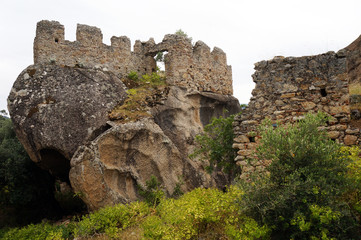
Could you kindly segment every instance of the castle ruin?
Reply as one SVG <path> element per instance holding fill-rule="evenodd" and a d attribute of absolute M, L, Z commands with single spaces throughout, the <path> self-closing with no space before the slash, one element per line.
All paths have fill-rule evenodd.
<path fill-rule="evenodd" d="M 193 46 L 190 40 L 185 37 L 174 34 L 166 35 L 161 43 L 156 44 L 152 38 L 146 42 L 136 41 L 134 45 L 134 51 L 131 51 L 131 43 L 129 38 L 125 36 L 111 38 L 111 46 L 103 44 L 102 40 L 103 36 L 99 28 L 78 24 L 76 34 L 76 41 L 72 42 L 64 39 L 64 26 L 58 22 L 44 20 L 37 23 L 36 36 L 34 42 L 34 64 L 49 63 L 53 63 L 58 65 L 74 67 L 95 68 L 111 71 L 121 78 L 126 77 L 130 72 L 135 71 L 139 74 L 148 74 L 156 70 L 156 62 L 154 58 L 158 52 L 168 52 L 165 56 L 165 73 L 168 84 L 185 87 L 203 92 L 208 92 L 219 93 L 225 95 L 232 95 L 232 73 L 231 66 L 227 66 L 226 55 L 221 49 L 215 47 L 211 52 L 209 47 L 204 43 L 199 41 Z"/>
<path fill-rule="evenodd" d="M 358 120 L 351 116 L 350 106 L 349 83 L 358 81 L 361 64 L 360 59 L 361 36 L 348 47 L 337 52 L 329 52 L 320 55 L 304 57 L 276 57 L 271 60 L 255 63 L 255 72 L 252 77 L 256 85 L 252 92 L 252 96 L 247 109 L 237 116 L 234 123 L 235 137 L 233 147 L 238 150 L 238 155 L 235 160 L 239 165 L 243 166 L 243 176 L 247 178 L 247 173 L 255 171 L 262 171 L 269 161 L 251 160 L 260 139 L 258 131 L 258 127 L 265 118 L 269 118 L 276 128 L 278 124 L 293 123 L 302 119 L 305 113 L 316 113 L 320 111 L 327 113 L 332 118 L 326 127 L 329 137 L 333 140 L 346 145 L 359 145 L 361 141 Z"/>

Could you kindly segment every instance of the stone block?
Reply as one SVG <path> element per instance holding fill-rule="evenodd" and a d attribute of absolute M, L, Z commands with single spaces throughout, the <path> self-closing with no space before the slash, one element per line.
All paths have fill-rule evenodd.
<path fill-rule="evenodd" d="M 254 125 L 260 123 L 258 121 L 254 120 L 248 120 L 244 121 L 240 124 L 245 125 Z"/>
<path fill-rule="evenodd" d="M 350 112 L 350 109 L 348 105 L 345 105 L 341 106 L 330 106 L 330 114 L 334 115 L 339 114 L 346 113 L 346 114 Z"/>
<path fill-rule="evenodd" d="M 330 131 L 329 133 L 328 131 L 328 135 L 331 139 L 335 139 L 339 137 L 340 136 L 340 132 L 336 131 Z"/>
<path fill-rule="evenodd" d="M 346 132 L 348 134 L 355 134 L 360 133 L 360 129 L 356 128 L 354 129 L 347 129 Z"/>
<path fill-rule="evenodd" d="M 345 131 L 347 129 L 347 125 L 339 124 L 340 125 L 335 125 L 335 129 L 341 131 Z"/>
<path fill-rule="evenodd" d="M 234 142 L 239 143 L 249 143 L 250 141 L 248 137 L 244 135 L 241 135 L 237 136 L 234 140 Z"/>
<path fill-rule="evenodd" d="M 250 156 L 253 152 L 253 150 L 249 150 L 243 149 L 245 150 L 240 150 L 236 153 L 239 155 L 244 156 Z"/>
<path fill-rule="evenodd" d="M 285 104 L 282 100 L 276 100 L 275 103 L 276 106 L 281 106 Z"/>
<path fill-rule="evenodd" d="M 232 146 L 233 149 L 237 149 L 242 150 L 240 149 L 245 149 L 245 144 L 241 143 L 234 143 Z"/>
<path fill-rule="evenodd" d="M 238 155 L 235 159 L 234 161 L 238 163 L 240 161 L 246 158 L 243 156 Z"/>
<path fill-rule="evenodd" d="M 308 111 L 314 108 L 316 105 L 314 102 L 306 101 L 308 102 L 302 102 L 301 104 L 303 108 L 307 111 Z"/>
<path fill-rule="evenodd" d="M 241 166 L 247 166 L 248 165 L 247 161 L 243 160 L 244 161 L 239 161 L 237 164 Z"/>
<path fill-rule="evenodd" d="M 282 94 L 280 98 L 284 99 L 285 98 L 290 98 L 295 97 L 296 94 L 294 93 L 285 93 L 283 94 Z"/>
<path fill-rule="evenodd" d="M 350 145 L 356 145 L 357 140 L 357 136 L 351 135 L 346 135 L 344 138 L 344 144 L 349 146 Z"/>

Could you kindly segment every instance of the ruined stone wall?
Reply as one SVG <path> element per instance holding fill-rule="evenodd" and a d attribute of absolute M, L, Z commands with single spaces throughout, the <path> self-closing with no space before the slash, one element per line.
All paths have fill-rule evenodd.
<path fill-rule="evenodd" d="M 205 92 L 213 92 L 228 95 L 233 95 L 232 82 L 232 71 L 231 66 L 227 65 L 226 54 L 221 49 L 216 47 L 211 51 L 207 45 L 201 41 L 198 41 L 193 47 L 190 40 L 185 37 L 173 34 L 170 34 L 165 36 L 162 42 L 149 49 L 149 54 L 155 54 L 158 52 L 167 51 L 165 58 L 165 67 L 167 82 L 173 85 L 183 86 L 189 88 Z"/>
<path fill-rule="evenodd" d="M 331 139 L 347 145 L 352 145 L 360 143 L 360 130 L 350 125 L 349 91 L 348 86 L 349 78 L 347 72 L 347 55 L 345 50 L 342 50 L 337 53 L 331 52 L 324 54 L 313 56 L 294 58 L 296 57 L 276 57 L 272 60 L 259 62 L 255 64 L 255 72 L 252 78 L 256 84 L 248 107 L 240 116 L 236 117 L 234 124 L 234 129 L 236 136 L 233 147 L 239 150 L 236 160 L 239 165 L 243 166 L 243 172 L 246 173 L 250 171 L 261 170 L 270 162 L 258 161 L 249 163 L 248 159 L 251 157 L 259 141 L 259 137 L 256 129 L 263 119 L 267 118 L 271 119 L 275 127 L 280 123 L 291 123 L 299 120 L 307 112 L 315 113 L 318 111 L 322 111 L 333 117 L 326 128 Z"/>
<path fill-rule="evenodd" d="M 131 71 L 136 71 L 141 74 L 150 73 L 155 70 L 156 64 L 154 59 L 149 56 L 145 56 L 145 50 L 147 45 L 155 44 L 152 39 L 147 42 L 135 41 L 134 52 L 131 52 L 131 43 L 129 38 L 125 36 L 111 38 L 111 46 L 103 44 L 102 40 L 103 36 L 99 28 L 78 24 L 76 32 L 76 41 L 71 42 L 64 39 L 64 26 L 55 21 L 40 21 L 37 25 L 36 36 L 34 42 L 34 64 L 45 63 L 54 63 L 58 65 L 71 66 L 75 66 L 91 68 L 99 68 L 111 71 L 121 76 L 125 76 Z"/>
<path fill-rule="evenodd" d="M 80 67 L 105 69 L 113 72 L 121 77 L 127 76 L 132 71 L 137 71 L 140 75 L 153 72 L 156 68 L 156 63 L 153 57 L 159 52 L 167 52 L 165 56 L 165 70 L 168 84 L 172 85 L 183 86 L 192 89 L 205 92 L 212 92 L 227 95 L 232 95 L 232 78 L 231 67 L 227 65 L 226 54 L 220 49 L 216 47 L 211 52 L 209 47 L 199 40 L 193 47 L 191 42 L 188 38 L 174 34 L 166 35 L 161 43 L 155 44 L 153 38 L 146 42 L 136 41 L 134 45 L 134 52 L 131 51 L 131 43 L 129 38 L 124 36 L 111 38 L 111 46 L 103 44 L 101 30 L 97 28 L 78 24 L 76 34 L 76 41 L 71 42 L 64 39 L 64 26 L 55 21 L 40 21 L 37 25 L 36 36 L 34 42 L 34 64 L 47 63 L 51 63 L 71 67 L 76 66 Z"/>

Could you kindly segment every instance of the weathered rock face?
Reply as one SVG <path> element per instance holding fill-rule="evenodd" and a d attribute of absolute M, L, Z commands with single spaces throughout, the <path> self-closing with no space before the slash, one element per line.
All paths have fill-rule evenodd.
<path fill-rule="evenodd" d="M 8 108 L 12 118 L 17 136 L 34 162 L 49 170 L 56 176 L 66 181 L 69 168 L 69 162 L 77 148 L 95 135 L 107 127 L 106 122 L 108 121 L 107 114 L 115 105 L 123 101 L 126 97 L 125 86 L 113 73 L 97 70 L 62 67 L 54 65 L 31 65 L 21 73 L 14 84 L 8 99 Z"/>
<path fill-rule="evenodd" d="M 185 164 L 178 149 L 156 124 L 150 119 L 145 119 L 137 122 L 128 123 L 115 126 L 104 133 L 88 145 L 80 147 L 74 156 L 71 162 L 70 180 L 75 191 L 81 191 L 84 195 L 84 200 L 91 209 L 96 209 L 105 205 L 117 202 L 127 202 L 139 199 L 138 190 L 138 186 L 144 187 L 146 181 L 150 179 L 152 175 L 157 177 L 167 194 L 172 194 L 176 185 L 184 177 Z M 205 182 L 202 178 L 201 172 L 192 177 L 199 182 Z M 189 184 L 188 187 L 195 187 Z M 183 187 L 187 189 L 187 185 Z"/>
<path fill-rule="evenodd" d="M 86 145 L 79 148 L 71 161 L 70 180 L 74 190 L 84 193 L 84 200 L 92 210 L 116 202 L 129 202 L 139 198 L 137 186 L 145 187 L 145 183 L 153 175 L 159 180 L 168 195 L 172 194 L 176 185 L 182 182 L 182 190 L 187 191 L 200 186 L 207 187 L 225 184 L 225 176 L 219 173 L 211 176 L 204 172 L 204 163 L 191 160 L 187 157 L 194 147 L 193 138 L 202 131 L 204 125 L 209 123 L 210 119 L 215 116 L 219 116 L 227 109 L 229 114 L 239 112 L 239 102 L 233 97 L 195 92 L 189 93 L 187 89 L 173 86 L 170 90 L 166 101 L 162 105 L 158 105 L 151 109 L 153 117 L 134 122 L 122 124 L 116 124 L 93 141 Z"/>
<path fill-rule="evenodd" d="M 158 124 L 167 136 L 173 141 L 183 154 L 188 155 L 190 150 L 193 146 L 194 137 L 198 134 L 202 132 L 204 126 L 209 123 L 213 117 L 226 116 L 240 112 L 240 107 L 237 99 L 232 96 L 205 92 L 194 91 L 184 88 L 173 86 L 175 87 L 171 87 L 166 101 L 161 105 L 155 107 L 150 111 L 154 117 L 154 121 Z"/>

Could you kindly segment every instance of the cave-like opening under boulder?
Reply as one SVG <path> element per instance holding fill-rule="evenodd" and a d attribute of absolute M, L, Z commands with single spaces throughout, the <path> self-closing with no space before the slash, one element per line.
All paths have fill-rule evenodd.
<path fill-rule="evenodd" d="M 40 167 L 47 170 L 56 178 L 62 181 L 62 182 L 66 182 L 69 183 L 69 181 L 70 161 L 64 157 L 65 156 L 58 151 L 54 149 L 48 148 L 44 148 L 46 149 L 41 149 L 40 152 L 41 162 L 39 163 Z"/>

